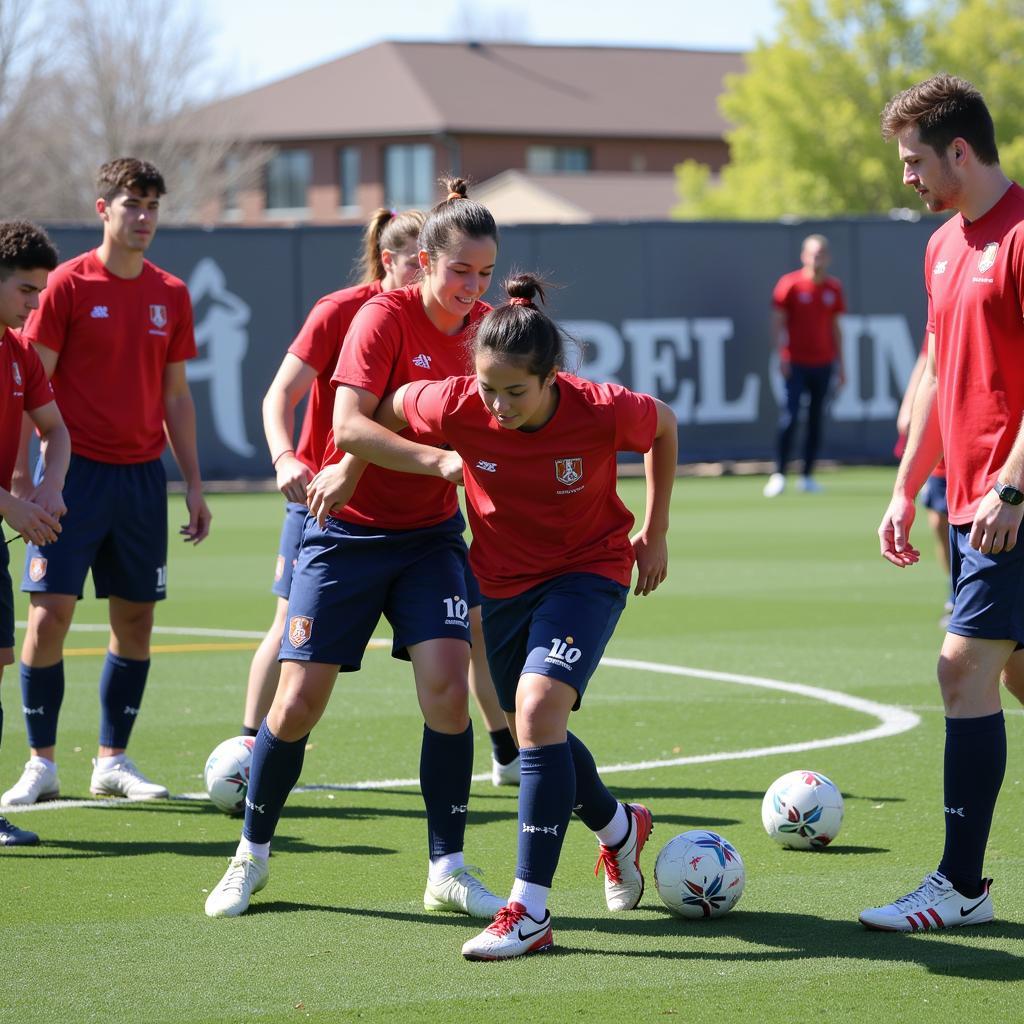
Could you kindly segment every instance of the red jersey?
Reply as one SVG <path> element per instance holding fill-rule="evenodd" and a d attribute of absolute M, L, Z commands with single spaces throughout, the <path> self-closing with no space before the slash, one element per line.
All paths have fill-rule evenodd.
<path fill-rule="evenodd" d="M 43 406 L 54 400 L 54 394 L 40 359 L 32 347 L 9 328 L 0 335 L 0 487 L 10 490 L 20 440 L 23 413 Z"/>
<path fill-rule="evenodd" d="M 933 234 L 926 249 L 925 276 L 928 295 L 928 331 L 935 335 L 938 413 L 946 468 L 949 521 L 957 526 L 972 523 L 980 501 L 992 487 L 1021 428 L 1024 417 L 1024 189 L 1013 183 L 996 205 L 976 221 L 968 222 L 960 214 L 950 219 Z"/>
<path fill-rule="evenodd" d="M 167 364 L 191 359 L 196 356 L 191 302 L 185 283 L 145 260 L 140 276 L 128 280 L 109 273 L 94 250 L 63 263 L 50 276 L 38 309 L 31 314 L 23 333 L 25 340 L 60 353 L 52 380 L 54 392 L 71 437 L 72 451 L 96 461 L 121 464 L 138 463 L 158 459 L 164 448 L 163 376 Z"/>
<path fill-rule="evenodd" d="M 317 301 L 288 351 L 316 370 L 318 374 L 311 387 L 295 455 L 314 473 L 321 467 L 332 430 L 334 395 L 331 379 L 337 364 L 340 348 L 355 314 L 366 301 L 381 292 L 380 280 L 329 293 Z"/>
<path fill-rule="evenodd" d="M 615 384 L 598 384 L 559 372 L 556 379 L 559 401 L 553 417 L 537 431 L 509 430 L 498 425 L 481 399 L 475 376 L 414 385 L 405 393 L 404 415 L 415 430 L 443 438 L 463 457 L 467 504 L 473 537 L 470 560 L 485 595 L 497 598 L 514 596 L 550 578 L 573 572 L 595 573 L 629 586 L 635 555 L 628 536 L 635 520 L 616 493 L 617 451 L 647 452 L 652 446 L 657 426 L 657 408 L 653 399 Z"/>
<path fill-rule="evenodd" d="M 424 309 L 419 284 L 381 294 L 367 301 L 357 312 L 342 347 L 332 382 L 361 388 L 381 398 L 413 380 L 437 381 L 467 373 L 469 365 L 465 328 L 455 335 L 445 335 L 432 324 Z M 431 526 L 455 515 L 458 507 L 456 488 L 439 477 L 401 473 L 370 465 L 365 471 L 350 502 L 337 515 L 348 522 L 403 530 Z M 466 327 L 480 319 L 491 307 L 478 300 L 467 317 Z M 324 464 L 341 459 L 331 437 Z M 432 444 L 437 439 L 417 438 L 415 431 L 406 429 L 401 436 Z"/>
<path fill-rule="evenodd" d="M 826 277 L 819 284 L 804 274 L 803 270 L 796 270 L 781 277 L 773 290 L 773 306 L 786 314 L 787 342 L 782 355 L 792 363 L 807 366 L 823 366 L 834 362 L 839 358 L 834 331 L 835 317 L 846 310 L 841 284 L 836 278 Z"/>

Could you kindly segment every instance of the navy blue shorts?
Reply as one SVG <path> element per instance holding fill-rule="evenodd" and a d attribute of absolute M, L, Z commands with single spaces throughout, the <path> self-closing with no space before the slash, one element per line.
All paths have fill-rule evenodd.
<path fill-rule="evenodd" d="M 116 597 L 135 602 L 154 602 L 166 598 L 167 566 L 167 492 L 165 471 L 160 460 L 128 465 L 103 463 L 72 454 L 63 494 L 67 509 L 57 541 L 43 547 L 28 544 L 22 590 L 31 593 L 51 593 L 83 596 L 85 577 L 91 568 L 96 598 Z"/>
<path fill-rule="evenodd" d="M 466 579 L 467 603 L 470 608 L 474 608 L 481 605 L 482 599 L 479 583 L 468 562 L 467 556 L 466 571 Z"/>
<path fill-rule="evenodd" d="M 13 590 L 13 586 L 9 571 L 9 553 L 8 544 L 2 543 L 3 539 L 0 535 L 0 651 L 14 647 L 14 626 L 15 620 Z M 0 659 L 0 668 L 4 665 L 4 661 Z"/>
<path fill-rule="evenodd" d="M 512 598 L 483 598 L 482 619 L 488 662 L 500 705 L 505 712 L 514 712 L 519 677 L 527 672 L 563 681 L 578 692 L 573 711 L 578 709 L 590 677 L 596 669 L 626 603 L 628 588 L 610 579 L 590 573 L 569 573 L 544 582 Z"/>
<path fill-rule="evenodd" d="M 272 591 L 276 595 L 285 599 L 289 597 L 292 578 L 301 541 L 303 528 L 308 509 L 305 504 L 287 502 L 281 530 Z"/>
<path fill-rule="evenodd" d="M 948 516 L 948 508 L 946 494 L 946 477 L 933 475 L 929 477 L 921 493 L 922 503 L 925 507 L 944 516 Z"/>
<path fill-rule="evenodd" d="M 972 548 L 969 543 L 971 524 L 950 527 L 951 574 L 954 590 L 954 605 L 947 631 L 956 635 L 986 639 L 1013 640 L 1020 644 L 1024 643 L 1024 533 L 1024 525 L 1018 536 L 1017 544 L 1012 551 L 987 556 Z"/>
<path fill-rule="evenodd" d="M 466 584 L 466 547 L 462 535 L 465 523 L 459 512 L 449 520 L 428 528 L 400 531 L 353 524 L 331 517 L 323 530 L 311 516 L 306 519 L 290 592 L 287 623 L 280 659 L 339 665 L 342 671 L 358 671 L 366 647 L 383 613 L 393 629 L 392 657 L 409 661 L 408 647 L 427 640 L 446 638 L 470 641 Z"/>

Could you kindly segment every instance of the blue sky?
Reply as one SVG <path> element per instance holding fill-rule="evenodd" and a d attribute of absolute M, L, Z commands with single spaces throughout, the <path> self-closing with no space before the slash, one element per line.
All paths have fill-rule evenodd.
<path fill-rule="evenodd" d="M 758 39 L 771 37 L 776 21 L 775 0 L 729 0 L 717 3 L 703 0 L 496 0 L 381 0 L 375 4 L 362 0 L 256 0 L 205 0 L 201 7 L 215 33 L 211 41 L 216 64 L 230 73 L 230 92 L 238 92 L 299 71 L 385 39 L 443 40 L 496 31 L 504 37 L 534 43 L 645 45 L 705 49 L 750 49 Z"/>

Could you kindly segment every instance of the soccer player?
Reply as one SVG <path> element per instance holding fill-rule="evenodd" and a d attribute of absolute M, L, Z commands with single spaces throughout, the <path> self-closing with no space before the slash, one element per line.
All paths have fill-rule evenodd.
<path fill-rule="evenodd" d="M 842 287 L 837 279 L 826 274 L 830 259 L 829 241 L 822 235 L 813 234 L 804 239 L 801 251 L 801 268 L 780 277 L 773 292 L 772 330 L 785 383 L 786 405 L 781 411 L 777 441 L 777 465 L 763 489 L 764 497 L 774 497 L 782 493 L 786 484 L 785 474 L 793 439 L 797 428 L 804 394 L 809 397 L 802 477 L 798 485 L 802 491 L 817 493 L 822 487 L 812 476 L 819 447 L 826 400 L 834 377 L 841 388 L 845 381 L 839 314 L 845 311 Z"/>
<path fill-rule="evenodd" d="M 21 686 L 31 756 L 20 779 L 0 799 L 5 804 L 30 804 L 59 795 L 55 749 L 64 682 L 63 644 L 90 568 L 97 597 L 109 598 L 110 644 L 99 682 L 102 726 L 89 789 L 93 794 L 140 798 L 166 798 L 168 789 L 147 779 L 124 753 L 142 701 L 148 670 L 155 602 L 166 597 L 167 509 L 166 482 L 160 456 L 168 439 L 185 482 L 189 521 L 180 531 L 185 541 L 197 544 L 209 533 L 210 513 L 203 496 L 196 447 L 194 407 L 185 374 L 185 360 L 196 356 L 191 305 L 186 284 L 144 259 L 158 225 L 160 198 L 167 191 L 158 169 L 144 161 L 121 157 L 98 169 L 96 209 L 104 228 L 100 247 L 66 262 L 55 271 L 22 336 L 34 346 L 48 374 L 71 437 L 72 454 L 64 491 L 68 510 L 60 536 L 43 544 L 29 543 L 22 587 L 31 597 L 21 660 Z"/>
<path fill-rule="evenodd" d="M 666 578 L 669 502 L 676 469 L 678 426 L 666 404 L 617 385 L 594 384 L 566 373 L 561 331 L 533 301 L 544 294 L 537 279 L 524 273 L 505 284 L 510 301 L 484 317 L 474 337 L 475 375 L 405 384 L 383 402 L 377 418 L 394 431 L 410 426 L 417 436 L 446 442 L 462 459 L 473 538 L 471 559 L 484 595 L 484 631 L 496 689 L 520 743 L 521 771 L 517 866 L 509 900 L 483 932 L 462 946 L 467 960 L 507 959 L 545 950 L 553 945 L 551 917 L 546 905 L 568 822 L 573 812 L 597 835 L 608 909 L 625 912 L 638 906 L 645 885 L 639 857 L 653 826 L 647 807 L 618 803 L 599 778 L 591 752 L 567 729 L 570 712 L 577 710 L 626 602 L 634 561 L 639 569 L 634 595 L 649 595 Z M 430 472 L 437 463 L 436 450 L 400 437 L 358 432 L 359 423 L 346 437 L 349 448 L 365 458 L 411 472 Z M 647 506 L 643 528 L 631 539 L 632 516 L 616 494 L 616 452 L 646 452 Z"/>
<path fill-rule="evenodd" d="M 473 739 L 468 710 L 469 628 L 464 527 L 454 486 L 445 480 L 389 472 L 341 455 L 332 441 L 321 469 L 307 487 L 309 511 L 292 580 L 279 686 L 255 741 L 242 838 L 225 874 L 206 899 L 206 913 L 213 917 L 240 915 L 267 881 L 270 843 L 286 798 L 299 777 L 308 735 L 325 710 L 339 671 L 355 671 L 382 613 L 393 626 L 393 656 L 411 661 L 419 704 L 425 720 L 420 759 L 420 779 L 427 820 L 429 867 L 423 906 L 428 910 L 455 911 L 490 919 L 502 902 L 485 888 L 464 860 L 463 849 L 473 762 Z M 490 308 L 480 300 L 490 281 L 497 252 L 497 228 L 489 210 L 467 199 L 464 181 L 450 181 L 448 197 L 430 212 L 420 234 L 421 283 L 372 297 L 358 310 L 349 329 L 332 380 L 337 386 L 334 415 L 335 441 L 341 425 L 353 418 L 377 427 L 370 418 L 383 395 L 412 379 L 438 380 L 467 369 L 464 334 Z M 459 458 L 451 452 L 436 453 L 458 473 Z"/>
<path fill-rule="evenodd" d="M 865 910 L 859 918 L 868 928 L 909 931 L 984 923 L 994 918 L 989 879 L 983 877 L 984 854 L 1006 763 L 1006 733 L 1000 698 L 1000 676 L 1021 674 L 1024 638 L 1024 545 L 1018 543 L 1024 507 L 1024 379 L 1022 305 L 1024 290 L 1024 190 L 1007 178 L 1000 167 L 993 122 L 982 96 L 969 82 L 941 73 L 892 97 L 881 116 L 883 138 L 897 140 L 905 184 L 915 189 L 931 212 L 954 211 L 928 242 L 924 267 L 928 301 L 928 361 L 915 397 L 907 444 L 889 505 L 878 530 L 881 555 L 899 568 L 915 564 L 920 556 L 909 540 L 917 494 L 942 454 L 946 465 L 954 605 L 938 664 L 938 679 L 946 713 L 944 772 L 945 847 L 937 869 L 914 891 L 886 905 Z"/>
<path fill-rule="evenodd" d="M 25 541 L 42 544 L 55 540 L 62 528 L 60 521 L 66 510 L 61 493 L 70 455 L 70 440 L 42 365 L 34 350 L 14 330 L 23 327 L 31 311 L 37 307 L 49 274 L 57 265 L 57 253 L 44 231 L 28 222 L 8 222 L 0 224 L 0 521 L 8 523 Z M 23 416 L 26 412 L 43 440 L 43 469 L 38 483 L 24 500 L 11 494 L 11 480 L 18 453 Z M 8 566 L 10 541 L 5 537 L 0 549 L 0 681 L 6 665 L 13 664 L 14 628 L 13 588 Z M 0 815 L 0 846 L 31 845 L 40 842 L 37 833 L 21 829 Z M 3 709 L 0 705 L 0 735 L 3 727 Z"/>

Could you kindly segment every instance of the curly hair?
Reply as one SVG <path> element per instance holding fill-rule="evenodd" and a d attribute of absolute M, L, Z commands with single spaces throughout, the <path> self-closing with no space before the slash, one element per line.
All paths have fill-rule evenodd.
<path fill-rule="evenodd" d="M 0 280 L 6 280 L 15 269 L 27 270 L 44 269 L 48 271 L 54 270 L 58 263 L 58 252 L 43 229 L 27 221 L 8 221 L 0 224 Z"/>

